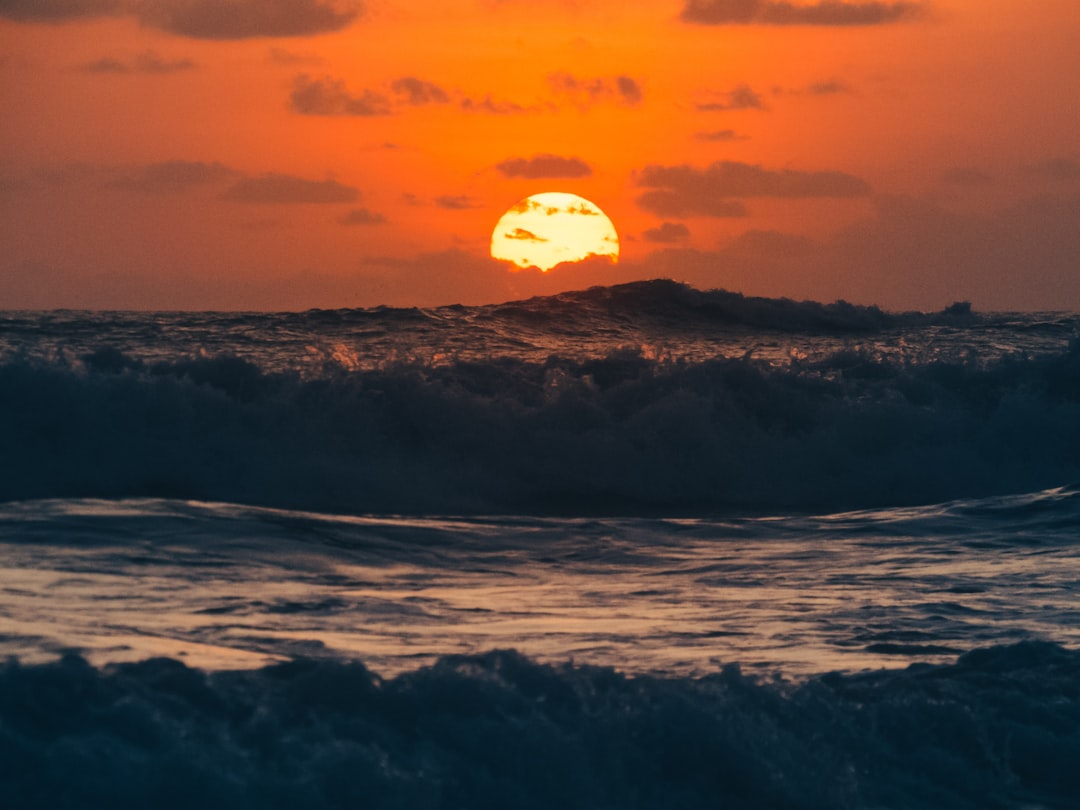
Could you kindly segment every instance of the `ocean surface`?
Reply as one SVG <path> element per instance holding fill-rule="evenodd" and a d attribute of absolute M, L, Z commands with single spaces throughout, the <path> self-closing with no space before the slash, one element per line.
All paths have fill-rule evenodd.
<path fill-rule="evenodd" d="M 872 307 L 751 298 L 654 280 L 493 306 L 258 313 L 0 312 L 0 697 L 0 806 L 7 808 L 155 807 L 244 808 L 1080 808 L 1080 315 L 979 312 L 960 302 L 933 313 L 888 313 Z"/>

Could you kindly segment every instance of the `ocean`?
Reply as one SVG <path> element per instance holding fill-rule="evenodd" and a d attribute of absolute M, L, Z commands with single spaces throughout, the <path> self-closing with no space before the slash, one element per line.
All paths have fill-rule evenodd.
<path fill-rule="evenodd" d="M 961 301 L 932 314 L 759 298 L 653 280 L 490 306 L 258 313 L 0 312 L 0 806 L 7 808 L 997 808 L 1080 809 L 1080 315 L 1065 313 L 979 313 Z"/>

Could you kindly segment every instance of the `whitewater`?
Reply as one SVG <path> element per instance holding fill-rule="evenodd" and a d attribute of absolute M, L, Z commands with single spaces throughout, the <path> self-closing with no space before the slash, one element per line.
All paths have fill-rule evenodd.
<path fill-rule="evenodd" d="M 959 302 L 934 313 L 889 313 L 873 307 L 753 298 L 656 280 L 492 306 L 259 313 L 0 312 L 0 714 L 0 779 L 3 807 L 165 807 L 1080 808 L 1080 316 L 1068 313 L 980 313 Z"/>

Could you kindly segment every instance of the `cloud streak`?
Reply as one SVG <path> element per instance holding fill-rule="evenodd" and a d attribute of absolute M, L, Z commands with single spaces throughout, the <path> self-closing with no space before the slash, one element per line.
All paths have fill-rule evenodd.
<path fill-rule="evenodd" d="M 197 65 L 191 59 L 185 58 L 172 60 L 164 59 L 154 51 L 146 51 L 129 60 L 122 60 L 110 57 L 104 57 L 87 64 L 82 68 L 83 72 L 105 74 L 120 74 L 139 73 L 157 75 L 162 75 L 194 69 Z"/>
<path fill-rule="evenodd" d="M 837 0 L 825 0 L 809 5 L 797 5 L 789 2 L 765 0 L 686 0 L 680 17 L 683 22 L 706 25 L 839 26 L 861 26 L 886 24 L 914 18 L 922 13 L 923 5 L 912 2 L 841 2 Z"/>
<path fill-rule="evenodd" d="M 330 180 L 318 181 L 277 173 L 269 173 L 260 176 L 242 178 L 222 195 L 222 199 L 238 202 L 260 204 L 328 204 L 354 202 L 359 198 L 358 189 Z"/>
<path fill-rule="evenodd" d="M 638 206 L 659 216 L 679 218 L 690 216 L 735 217 L 745 215 L 746 211 L 739 199 L 760 197 L 795 199 L 814 198 L 848 198 L 866 195 L 870 189 L 866 182 L 852 175 L 837 171 L 806 172 L 788 169 L 771 171 L 758 165 L 720 160 L 701 170 L 687 165 L 675 166 L 649 165 L 639 173 L 636 184 L 649 190 L 637 198 Z"/>
<path fill-rule="evenodd" d="M 361 16 L 365 8 L 359 1 L 333 2 L 326 0 L 5 0 L 0 5 L 0 16 L 21 22 L 51 23 L 111 16 L 131 16 L 145 26 L 155 28 L 176 35 L 195 39 L 220 40 L 306 36 L 342 30 Z"/>

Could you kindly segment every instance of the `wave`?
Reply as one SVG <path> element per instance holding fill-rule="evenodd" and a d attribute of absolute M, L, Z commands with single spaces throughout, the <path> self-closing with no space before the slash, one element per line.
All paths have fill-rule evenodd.
<path fill-rule="evenodd" d="M 498 314 L 529 318 L 562 316 L 588 319 L 593 324 L 599 318 L 632 319 L 636 322 L 651 321 L 688 330 L 721 325 L 750 327 L 788 333 L 831 334 L 864 333 L 905 326 L 921 326 L 934 324 L 967 325 L 979 322 L 984 317 L 973 313 L 969 302 L 955 302 L 937 313 L 891 313 L 874 306 L 857 305 L 842 301 L 827 303 L 750 296 L 719 289 L 702 291 L 683 283 L 662 279 L 655 279 L 564 293 L 482 308 Z"/>
<path fill-rule="evenodd" d="M 311 380 L 295 373 L 266 371 L 246 360 L 229 355 L 147 363 L 110 348 L 86 355 L 77 363 L 14 359 L 0 364 L 0 437 L 5 463 L 0 471 L 0 499 L 145 496 L 234 502 L 348 513 L 672 514 L 738 510 L 823 511 L 918 504 L 1048 489 L 1080 478 L 1080 344 L 1056 355 L 916 364 L 854 350 L 780 367 L 746 357 L 693 363 L 656 360 L 634 351 L 616 351 L 596 360 L 571 360 L 553 356 L 540 363 L 506 358 L 438 365 L 402 364 L 371 370 L 341 370 Z"/>
<path fill-rule="evenodd" d="M 1046 643 L 1030 642 L 969 652 L 952 664 L 855 675 L 830 674 L 800 683 L 751 680 L 734 665 L 701 679 L 627 676 L 608 668 L 538 664 L 510 650 L 444 660 L 385 681 L 359 663 L 300 660 L 255 670 L 207 674 L 166 658 L 95 669 L 77 656 L 30 667 L 11 660 L 0 668 L 0 764 L 6 808 L 172 806 L 218 808 L 332 807 L 713 808 L 874 808 L 1073 807 L 1080 792 L 1080 691 L 1080 653 Z"/>

